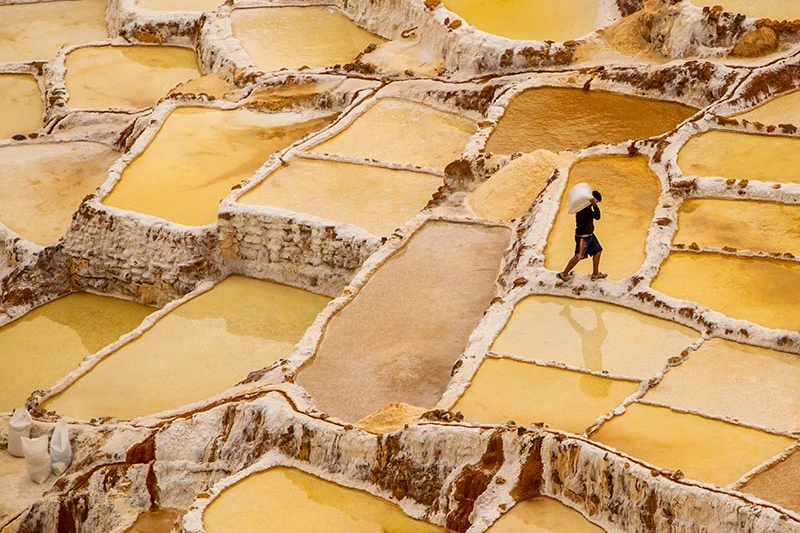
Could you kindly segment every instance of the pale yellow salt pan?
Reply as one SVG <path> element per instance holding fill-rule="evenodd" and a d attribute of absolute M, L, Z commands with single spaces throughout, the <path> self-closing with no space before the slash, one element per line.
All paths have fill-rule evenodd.
<path fill-rule="evenodd" d="M 758 122 L 768 125 L 789 124 L 800 125 L 800 91 L 796 91 L 771 98 L 762 104 L 750 110 L 733 116 L 732 118 L 743 119 L 753 122 Z M 794 4 L 796 0 L 790 0 Z"/>
<path fill-rule="evenodd" d="M 742 258 L 709 253 L 702 254 L 673 252 L 668 256 L 651 285 L 654 289 L 677 298 L 694 301 L 733 318 L 748 320 L 767 327 L 796 331 L 800 330 L 800 316 L 797 312 L 797 303 L 800 298 L 800 263 L 788 261 L 754 258 Z"/>
<path fill-rule="evenodd" d="M 352 224 L 378 236 L 386 235 L 420 212 L 426 205 L 432 195 L 443 182 L 440 177 L 422 173 L 342 163 L 294 158 L 287 166 L 278 169 L 268 176 L 266 180 L 240 198 L 242 203 L 273 206 L 301 213 L 307 213 L 333 221 Z"/>
<path fill-rule="evenodd" d="M 504 154 L 511 154 L 518 151 L 531 152 L 537 149 L 545 149 L 556 152 L 568 149 L 576 150 L 584 148 L 595 142 L 613 144 L 627 140 L 645 139 L 672 130 L 682 121 L 694 114 L 698 109 L 680 104 L 602 91 L 567 88 L 544 87 L 525 90 L 512 98 L 496 128 L 487 141 L 486 151 Z"/>
<path fill-rule="evenodd" d="M 80 293 L 63 297 L 32 310 L 22 317 L 0 328 L 0 412 L 10 411 L 21 406 L 34 390 L 48 388 L 78 366 L 82 359 L 118 339 L 121 335 L 134 329 L 152 309 L 126 300 Z"/>
<path fill-rule="evenodd" d="M 772 466 L 767 470 L 756 475 L 752 478 L 742 487 L 737 490 L 741 492 L 752 494 L 759 498 L 769 501 L 796 512 L 800 512 L 800 492 L 796 490 L 800 479 L 800 452 L 796 451 L 783 461 Z"/>
<path fill-rule="evenodd" d="M 308 390 L 320 410 L 346 420 L 357 421 L 393 402 L 403 402 L 432 409 L 444 392 L 450 379 L 451 368 L 467 344 L 468 338 L 496 293 L 496 281 L 503 252 L 508 247 L 509 231 L 504 227 L 493 227 L 447 222 L 428 222 L 410 238 L 407 244 L 382 265 L 344 308 L 331 318 L 313 360 L 299 372 L 298 382 Z"/>
<path fill-rule="evenodd" d="M 307 7 L 280 7 L 236 9 L 230 15 L 233 34 L 252 58 L 257 68 L 266 71 L 276 71 L 284 68 L 295 69 L 306 67 L 314 69 L 350 63 L 371 43 L 383 43 L 383 39 L 359 27 L 337 9 L 332 7 L 311 6 Z"/>
<path fill-rule="evenodd" d="M 561 208 L 556 217 L 545 248 L 545 265 L 549 270 L 561 271 L 569 259 L 574 255 L 575 243 L 575 216 L 568 213 L 567 199 L 569 190 L 577 183 L 585 182 L 602 193 L 602 201 L 598 204 L 601 211 L 601 219 L 594 221 L 595 233 L 604 249 L 601 260 L 600 270 L 607 273 L 611 279 L 620 279 L 633 275 L 641 266 L 645 258 L 645 248 L 649 230 L 661 192 L 661 185 L 658 178 L 648 165 L 648 158 L 643 156 L 599 156 L 581 160 L 575 163 L 571 169 L 561 202 Z M 574 272 L 587 273 L 592 272 L 592 258 L 586 258 L 577 265 Z"/>
<path fill-rule="evenodd" d="M 86 419 L 102 416 L 111 416 L 128 419 L 179 407 L 217 394 L 246 378 L 249 372 L 269 366 L 280 358 L 288 356 L 307 328 L 328 302 L 328 298 L 283 285 L 232 275 L 211 290 L 188 301 L 162 318 L 140 337 L 113 352 L 60 394 L 45 402 L 46 407 L 73 418 Z"/>
<path fill-rule="evenodd" d="M 793 443 L 793 439 L 691 414 L 679 413 L 666 408 L 651 406 L 638 403 L 628 406 L 624 414 L 605 423 L 592 435 L 592 439 L 614 447 L 621 451 L 659 467 L 682 471 L 685 476 L 691 479 L 723 486 L 734 482 L 748 471 L 778 454 Z"/>
<path fill-rule="evenodd" d="M 583 36 L 603 26 L 604 22 L 601 11 L 601 2 L 597 0 L 571 0 L 567 2 L 556 2 L 549 0 L 445 0 L 444 4 L 448 9 L 461 16 L 471 25 L 486 32 L 513 39 L 565 41 Z"/>
<path fill-rule="evenodd" d="M 800 181 L 800 138 L 762 135 L 737 132 L 713 130 L 693 137 L 682 147 L 678 155 L 678 165 L 684 175 L 691 176 L 754 180 L 770 182 L 787 183 Z"/>
<path fill-rule="evenodd" d="M 683 363 L 671 369 L 660 383 L 645 395 L 646 400 L 685 410 L 689 410 L 718 417 L 725 417 L 745 423 L 781 431 L 794 432 L 800 431 L 800 391 L 796 388 L 800 378 L 800 356 L 736 343 L 720 339 L 713 339 L 706 342 Z"/>
<path fill-rule="evenodd" d="M 514 507 L 503 515 L 488 529 L 486 533 L 603 533 L 605 530 L 587 520 L 581 513 L 554 499 L 545 497 L 535 497 L 535 498 L 517 503 Z"/>
<path fill-rule="evenodd" d="M 172 46 L 98 46 L 80 48 L 69 53 L 65 61 L 65 84 L 69 95 L 68 104 L 74 108 L 103 109 L 107 108 L 140 109 L 155 105 L 159 99 L 166 97 L 170 89 L 181 83 L 200 76 L 196 53 L 191 49 Z"/>
<path fill-rule="evenodd" d="M 106 0 L 71 0 L 63 1 L 24 3 L 0 6 L 0 63 L 53 59 L 62 46 L 82 44 L 108 39 L 105 17 Z"/>
<path fill-rule="evenodd" d="M 394 98 L 381 98 L 345 130 L 329 140 L 313 148 L 313 152 L 327 153 L 353 157 L 442 169 L 450 162 L 460 157 L 475 128 L 473 121 L 452 113 L 448 113 L 420 103 Z"/>
<path fill-rule="evenodd" d="M 711 0 L 691 0 L 692 3 L 700 7 L 712 7 L 716 5 L 722 5 L 726 11 L 744 14 L 749 17 L 763 18 L 767 18 L 775 20 L 793 20 L 800 19 L 800 4 L 795 0 Z"/>
<path fill-rule="evenodd" d="M 463 412 L 466 421 L 501 424 L 513 419 L 520 427 L 541 422 L 552 428 L 579 434 L 583 433 L 600 417 L 610 412 L 637 390 L 639 383 L 616 380 L 562 369 L 546 367 L 509 359 L 486 358 L 463 395 L 451 410 Z"/>
<path fill-rule="evenodd" d="M 561 159 L 558 154 L 545 150 L 538 150 L 513 160 L 494 174 L 486 181 L 480 184 L 468 197 L 468 204 L 477 215 L 487 218 L 492 218 L 502 220 L 509 220 L 520 217 L 528 211 L 536 198 L 545 186 L 555 167 Z"/>
<path fill-rule="evenodd" d="M 297 533 L 337 532 L 356 533 L 424 533 L 443 532 L 443 528 L 406 516 L 399 507 L 363 491 L 347 488 L 291 468 L 276 467 L 266 471 L 253 474 L 225 490 L 209 504 L 203 515 L 204 530 L 208 533 L 262 533 L 267 523 L 270 530 Z"/>
<path fill-rule="evenodd" d="M 310 118 L 294 114 L 260 114 L 242 108 L 228 111 L 209 108 L 185 107 L 174 110 L 166 120 L 150 145 L 123 171 L 121 179 L 102 203 L 159 217 L 186 225 L 203 225 L 215 222 L 219 201 L 236 185 L 247 178 L 265 162 L 272 153 L 285 147 L 312 131 L 324 127 L 333 117 Z"/>
<path fill-rule="evenodd" d="M 136 5 L 143 9 L 155 11 L 195 12 L 213 11 L 217 9 L 220 5 L 224 3 L 224 0 L 136 0 Z"/>
<path fill-rule="evenodd" d="M 107 178 L 108 170 L 119 154 L 103 144 L 87 142 L 0 146 L 0 221 L 12 230 L 29 240 L 43 246 L 53 244 L 65 233 L 70 224 L 72 215 L 78 208 L 83 198 L 94 191 Z"/>
<path fill-rule="evenodd" d="M 43 125 L 43 114 L 44 108 L 40 91 L 36 80 L 33 76 L 13 74 L 0 74 L 0 112 L 2 116 L 0 123 L 0 138 L 9 138 L 17 134 L 28 134 L 39 130 Z M 0 6 L 0 16 L 2 16 L 2 6 Z"/>
<path fill-rule="evenodd" d="M 800 255 L 800 206 L 763 202 L 717 199 L 689 199 L 680 206 L 678 214 L 678 229 L 672 242 L 687 245 L 695 243 L 702 247 L 722 248 L 727 246 L 740 250 L 760 251 L 771 253 L 791 253 L 796 256 Z"/>
<path fill-rule="evenodd" d="M 615 375 L 645 380 L 664 368 L 669 358 L 677 356 L 699 337 L 698 333 L 686 327 L 610 304 L 547 296 L 530 296 L 517 303 L 507 324 L 491 348 L 495 352 L 532 360 L 558 362 L 595 371 L 605 370 Z"/>
<path fill-rule="evenodd" d="M 355 427 L 374 433 L 383 434 L 392 432 L 401 428 L 407 424 L 412 424 L 416 423 L 427 409 L 399 402 L 389 404 L 385 408 L 370 414 L 357 423 Z"/>

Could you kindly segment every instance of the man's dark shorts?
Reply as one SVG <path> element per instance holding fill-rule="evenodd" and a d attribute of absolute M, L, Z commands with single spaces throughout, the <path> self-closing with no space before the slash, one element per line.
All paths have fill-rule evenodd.
<path fill-rule="evenodd" d="M 602 251 L 603 249 L 594 233 L 587 236 L 575 236 L 575 240 L 576 244 L 575 249 L 575 256 L 580 260 L 593 256 Z"/>

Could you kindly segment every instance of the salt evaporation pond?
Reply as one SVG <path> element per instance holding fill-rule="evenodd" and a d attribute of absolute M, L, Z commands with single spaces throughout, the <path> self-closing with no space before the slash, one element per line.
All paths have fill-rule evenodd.
<path fill-rule="evenodd" d="M 267 114 L 250 111 L 244 108 L 229 110 L 195 107 L 179 107 L 171 113 L 144 152 L 123 171 L 120 180 L 103 202 L 107 205 L 151 215 L 186 225 L 205 225 L 216 221 L 219 201 L 236 185 L 247 178 L 267 160 L 271 154 L 327 124 L 333 117 L 316 117 L 290 113 Z M 236 165 L 230 165 L 230 153 L 237 153 Z"/>
<path fill-rule="evenodd" d="M 72 0 L 46 2 L 8 4 L 0 6 L 0 19 L 3 23 L 0 27 L 0 63 L 53 59 L 63 46 L 75 45 L 108 39 L 105 17 L 106 0 Z"/>
<path fill-rule="evenodd" d="M 193 298 L 171 311 L 138 338 L 111 353 L 61 393 L 43 403 L 46 407 L 66 416 L 86 420 L 101 416 L 109 416 L 127 419 L 177 408 L 215 395 L 245 379 L 249 372 L 269 366 L 279 359 L 288 356 L 316 316 L 330 299 L 306 291 L 270 282 L 233 275 L 221 282 L 212 289 Z"/>
<path fill-rule="evenodd" d="M 764 182 L 791 183 L 800 182 L 800 138 L 716 130 L 712 130 L 692 137 L 680 150 L 678 157 L 678 165 L 685 176 L 718 177 L 740 180 L 756 180 Z"/>
<path fill-rule="evenodd" d="M 363 491 L 347 488 L 295 469 L 283 467 L 274 467 L 268 470 L 250 475 L 243 480 L 223 491 L 207 508 L 203 517 L 205 533 L 255 533 L 265 531 L 265 522 L 271 530 L 298 533 L 313 533 L 323 530 L 333 532 L 364 533 L 390 532 L 397 533 L 424 533 L 445 532 L 443 528 L 409 517 L 397 506 Z"/>
<path fill-rule="evenodd" d="M 10 138 L 14 135 L 20 134 L 24 135 L 39 130 L 42 126 L 43 106 L 42 99 L 37 81 L 33 76 L 21 74 L 0 74 L 0 108 L 3 118 L 0 122 L 0 139 Z"/>
<path fill-rule="evenodd" d="M 800 255 L 800 206 L 767 202 L 720 199 L 687 199 L 679 208 L 678 217 L 678 229 L 672 241 L 676 244 L 690 245 L 694 243 L 701 247 L 722 248 L 727 247 L 739 250 L 757 251 L 775 254 L 789 253 L 795 256 Z"/>
<path fill-rule="evenodd" d="M 279 7 L 235 9 L 230 17 L 233 34 L 241 43 L 258 68 L 265 71 L 275 71 L 285 68 L 297 69 L 303 67 L 313 69 L 345 64 L 353 61 L 368 45 L 381 43 L 385 40 L 370 33 L 356 25 L 335 7 L 311 6 L 307 7 Z"/>
<path fill-rule="evenodd" d="M 422 407 L 434 407 L 448 385 L 451 369 L 488 304 L 496 293 L 495 281 L 503 252 L 508 246 L 509 233 L 506 227 L 472 225 L 444 222 L 427 222 L 404 247 L 377 270 L 354 298 L 330 320 L 314 357 L 299 373 L 298 380 L 310 393 L 320 410 L 349 421 L 357 421 L 390 403 L 399 401 Z"/>
<path fill-rule="evenodd" d="M 692 3 L 700 7 L 713 7 L 716 5 L 722 5 L 726 11 L 744 14 L 749 17 L 760 18 L 766 18 L 776 20 L 795 20 L 800 19 L 800 4 L 794 0 L 723 0 L 719 1 L 697 0 L 691 0 Z"/>
<path fill-rule="evenodd" d="M 767 100 L 763 103 L 745 112 L 733 115 L 731 118 L 742 119 L 752 122 L 759 122 L 765 125 L 794 124 L 800 124 L 800 91 L 793 91 Z"/>
<path fill-rule="evenodd" d="M 800 397 L 796 385 L 800 377 L 800 359 L 795 355 L 718 339 L 711 339 L 706 342 L 679 366 L 672 368 L 660 383 L 645 395 L 646 400 L 682 410 L 688 410 L 739 421 L 745 424 L 787 432 L 800 432 Z"/>
<path fill-rule="evenodd" d="M 517 151 L 530 152 L 540 148 L 556 152 L 568 149 L 582 149 L 593 143 L 616 144 L 626 140 L 646 139 L 674 129 L 679 123 L 696 113 L 697 109 L 682 104 L 596 90 L 585 91 L 580 89 L 556 87 L 541 87 L 524 90 L 512 98 L 487 142 L 486 151 L 509 155 Z"/>
<path fill-rule="evenodd" d="M 0 375 L 2 379 L 0 390 L 0 412 L 7 412 L 22 406 L 33 391 L 50 387 L 78 366 L 83 359 L 118 339 L 122 335 L 136 328 L 153 309 L 122 299 L 83 293 L 76 293 L 59 298 L 34 309 L 12 322 L 0 328 Z"/>
<path fill-rule="evenodd" d="M 795 489 L 797 480 L 800 475 L 800 452 L 795 451 L 784 460 L 750 478 L 740 489 L 742 491 L 796 512 L 800 512 L 800 495 Z"/>
<path fill-rule="evenodd" d="M 69 95 L 68 104 L 74 108 L 104 109 L 109 108 L 132 109 L 143 109 L 154 105 L 174 87 L 200 75 L 196 54 L 192 49 L 169 46 L 95 46 L 76 49 L 68 54 L 65 61 L 65 84 Z M 130 83 L 135 78 L 136 84 Z"/>
<path fill-rule="evenodd" d="M 302 213 L 306 213 L 333 221 L 345 222 L 361 228 L 375 235 L 386 235 L 421 211 L 442 182 L 442 178 L 430 174 L 337 162 L 295 158 L 269 175 L 265 181 L 241 197 L 239 201 L 246 204 L 265 205 Z"/>
<path fill-rule="evenodd" d="M 800 263 L 773 259 L 742 257 L 711 253 L 672 252 L 664 262 L 651 285 L 654 289 L 677 298 L 694 301 L 735 319 L 748 320 L 766 327 L 796 331 L 800 330 L 800 316 L 796 311 L 797 302 L 800 297 Z"/>
<path fill-rule="evenodd" d="M 462 17 L 471 25 L 482 31 L 512 39 L 564 41 L 580 37 L 604 26 L 609 22 L 603 14 L 600 0 L 574 0 L 567 2 L 555 2 L 548 0 L 445 0 L 444 4 L 449 10 Z"/>
<path fill-rule="evenodd" d="M 583 301 L 570 298 L 547 296 L 530 296 L 517 303 L 508 322 L 491 347 L 492 352 L 530 361 L 553 362 L 593 371 L 606 371 L 614 375 L 637 379 L 648 379 L 664 368 L 669 358 L 677 356 L 699 338 L 699 333 L 678 324 L 607 303 Z"/>
<path fill-rule="evenodd" d="M 44 246 L 54 244 L 65 233 L 71 222 L 71 218 L 83 199 L 105 181 L 110 167 L 119 156 L 118 152 L 104 144 L 86 141 L 0 146 L 0 221 L 8 228 L 34 243 Z"/>
<path fill-rule="evenodd" d="M 549 270 L 560 271 L 574 254 L 575 216 L 568 213 L 568 192 L 575 184 L 585 182 L 604 196 L 600 203 L 601 219 L 595 222 L 595 232 L 604 249 L 600 268 L 614 280 L 630 276 L 640 269 L 645 259 L 645 248 L 649 230 L 661 192 L 660 180 L 649 167 L 648 158 L 643 156 L 600 156 L 579 160 L 570 170 L 568 179 L 561 201 L 561 209 L 556 217 L 545 248 L 545 265 Z M 579 262 L 573 271 L 588 274 L 592 272 L 592 262 L 588 260 Z"/>
<path fill-rule="evenodd" d="M 794 443 L 795 439 L 703 417 L 694 414 L 677 412 L 666 408 L 636 403 L 626 407 L 625 413 L 604 423 L 591 438 L 660 467 L 679 470 L 688 478 L 722 487 L 734 482 L 757 466 L 782 452 Z"/>
<path fill-rule="evenodd" d="M 147 10 L 156 11 L 189 12 L 196 12 L 213 11 L 225 2 L 218 0 L 136 0 L 136 4 L 139 8 Z"/>
<path fill-rule="evenodd" d="M 409 164 L 443 170 L 446 165 L 459 157 L 476 127 L 474 121 L 421 103 L 395 98 L 381 98 L 341 133 L 313 148 L 312 152 L 338 155 L 362 159 L 370 159 L 401 164 Z"/>
<path fill-rule="evenodd" d="M 541 496 L 518 503 L 490 526 L 486 533 L 604 533 L 605 530 L 593 524 L 577 511 L 554 499 Z"/>

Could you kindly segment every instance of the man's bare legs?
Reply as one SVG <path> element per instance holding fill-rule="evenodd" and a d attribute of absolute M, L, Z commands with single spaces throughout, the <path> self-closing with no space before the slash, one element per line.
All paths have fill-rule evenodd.
<path fill-rule="evenodd" d="M 566 279 L 569 275 L 572 269 L 577 265 L 580 260 L 578 256 L 574 255 L 569 261 L 561 273 L 562 278 Z"/>
<path fill-rule="evenodd" d="M 602 251 L 601 251 L 592 256 L 593 267 L 593 271 L 592 274 L 595 275 L 599 274 L 599 268 Z"/>

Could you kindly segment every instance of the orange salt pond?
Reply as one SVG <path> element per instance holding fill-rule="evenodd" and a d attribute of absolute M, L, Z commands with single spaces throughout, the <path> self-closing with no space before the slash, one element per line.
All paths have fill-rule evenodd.
<path fill-rule="evenodd" d="M 635 274 L 644 262 L 646 241 L 661 191 L 659 179 L 648 166 L 648 158 L 643 156 L 599 156 L 580 160 L 572 166 L 562 197 L 561 206 L 545 246 L 545 267 L 559 272 L 574 254 L 575 216 L 567 213 L 567 198 L 569 190 L 577 183 L 586 182 L 604 195 L 600 205 L 601 219 L 595 222 L 595 232 L 604 249 L 600 269 L 614 279 L 621 279 Z M 588 274 L 592 272 L 592 260 L 587 258 L 579 263 L 573 271 Z"/>
<path fill-rule="evenodd" d="M 445 112 L 424 104 L 396 98 L 381 98 L 342 132 L 333 138 L 314 147 L 313 152 L 324 153 L 403 164 L 409 164 L 443 170 L 447 164 L 460 157 L 476 126 L 473 121 L 452 113 Z"/>
<path fill-rule="evenodd" d="M 795 20 L 800 19 L 800 4 L 795 0 L 695 0 L 691 0 L 692 3 L 700 7 L 712 7 L 716 5 L 722 5 L 726 11 L 743 14 L 748 17 L 759 18 L 767 18 L 775 20 Z"/>
<path fill-rule="evenodd" d="M 267 531 L 300 533 L 333 532 L 362 533 L 425 533 L 444 532 L 443 528 L 408 516 L 398 506 L 363 491 L 344 487 L 298 470 L 284 467 L 274 467 L 268 470 L 250 475 L 220 493 L 207 507 L 203 516 L 203 528 L 206 533 L 261 533 Z"/>
<path fill-rule="evenodd" d="M 606 25 L 601 8 L 601 0 L 572 0 L 568 2 L 555 2 L 548 0 L 444 0 L 445 7 L 464 18 L 469 24 L 483 31 L 512 39 L 565 41 L 583 36 Z"/>
<path fill-rule="evenodd" d="M 68 104 L 73 108 L 102 109 L 106 108 L 141 109 L 155 105 L 159 99 L 166 97 L 170 89 L 181 83 L 201 75 L 194 50 L 171 46 L 97 46 L 76 49 L 68 54 L 65 61 L 66 72 L 65 83 L 69 95 Z"/>
<path fill-rule="evenodd" d="M 434 407 L 449 383 L 451 368 L 467 344 L 467 340 L 496 293 L 495 283 L 503 253 L 510 241 L 508 228 L 445 222 L 428 222 L 397 252 L 380 267 L 346 306 L 331 318 L 314 357 L 299 373 L 298 382 L 308 390 L 320 410 L 343 419 L 355 422 L 393 402 L 402 402 L 421 407 Z"/>
<path fill-rule="evenodd" d="M 800 393 L 797 389 L 797 384 L 800 380 L 800 359 L 797 355 L 744 345 L 720 339 L 713 339 L 706 342 L 683 363 L 671 369 L 660 383 L 646 394 L 645 400 L 675 408 L 697 412 L 717 417 L 724 417 L 751 425 L 788 432 L 800 432 Z"/>
<path fill-rule="evenodd" d="M 230 15 L 233 34 L 252 58 L 256 67 L 264 71 L 275 71 L 286 68 L 297 69 L 303 67 L 315 69 L 350 63 L 370 44 L 383 43 L 384 39 L 368 32 L 358 26 L 337 9 L 332 7 L 311 6 L 307 7 L 280 7 L 236 9 Z"/>
<path fill-rule="evenodd" d="M 637 379 L 647 379 L 664 368 L 669 358 L 677 356 L 699 338 L 699 333 L 680 325 L 610 304 L 547 296 L 530 296 L 518 302 L 507 324 L 491 347 L 491 351 L 533 361 L 550 361 L 594 371 L 607 371 L 614 375 Z"/>
<path fill-rule="evenodd" d="M 800 297 L 800 263 L 770 259 L 737 257 L 711 253 L 692 253 L 672 252 L 664 262 L 651 285 L 654 289 L 674 297 L 695 302 L 733 318 L 748 320 L 767 327 L 796 331 L 800 329 L 800 316 L 797 312 L 797 302 Z"/>
<path fill-rule="evenodd" d="M 78 208 L 83 198 L 92 192 L 105 181 L 109 169 L 119 154 L 107 146 L 99 143 L 78 141 L 78 142 L 0 146 L 0 222 L 27 239 L 41 245 L 54 244 L 66 231 L 70 224 L 72 215 Z"/>
<path fill-rule="evenodd" d="M 796 489 L 800 480 L 800 454 L 796 451 L 788 457 L 766 470 L 754 476 L 738 490 L 741 492 L 748 493 L 796 512 L 800 512 L 800 493 Z"/>
<path fill-rule="evenodd" d="M 0 6 L 0 53 L 0 63 L 53 59 L 63 46 L 81 44 L 108 39 L 105 17 L 106 0 L 72 0 L 46 2 L 8 4 Z"/>
<path fill-rule="evenodd" d="M 243 108 L 228 111 L 211 108 L 181 107 L 171 113 L 145 151 L 124 170 L 121 178 L 109 195 L 103 200 L 104 204 L 159 217 L 185 225 L 205 225 L 216 221 L 218 203 L 234 186 L 250 176 L 276 151 L 282 149 L 311 132 L 325 126 L 333 117 L 311 118 L 292 113 L 265 114 L 253 112 Z M 230 154 L 236 154 L 236 164 L 232 166 Z"/>
<path fill-rule="evenodd" d="M 17 134 L 29 134 L 42 128 L 44 107 L 37 81 L 33 76 L 20 74 L 0 74 L 0 109 L 3 117 L 0 123 L 0 139 L 9 138 Z M 0 13 L 2 13 L 2 6 L 0 6 Z"/>
<path fill-rule="evenodd" d="M 437 189 L 443 183 L 440 177 L 423 173 L 325 161 L 295 158 L 287 166 L 279 168 L 267 177 L 265 181 L 241 197 L 239 201 L 248 204 L 267 205 L 297 212 L 310 214 L 333 221 L 343 222 L 357 226 L 375 235 L 386 235 L 420 212 Z"/>
<path fill-rule="evenodd" d="M 694 242 L 701 247 L 709 247 L 716 248 L 731 247 L 736 249 L 772 253 L 791 253 L 796 256 L 800 255 L 800 206 L 766 202 L 719 199 L 688 199 L 680 207 L 678 213 L 678 229 L 672 241 L 677 244 L 689 245 Z"/>
<path fill-rule="evenodd" d="M 0 412 L 6 412 L 22 406 L 33 390 L 48 388 L 78 366 L 83 359 L 118 339 L 122 335 L 136 328 L 153 309 L 122 299 L 82 293 L 77 293 L 62 297 L 32 310 L 16 320 L 0 328 L 0 375 L 2 379 L 0 390 Z"/>
<path fill-rule="evenodd" d="M 47 408 L 73 418 L 82 419 L 109 416 L 127 419 L 172 409 L 218 394 L 247 377 L 249 372 L 269 366 L 279 359 L 288 356 L 316 316 L 327 305 L 328 298 L 283 285 L 239 276 L 232 276 L 221 282 L 208 292 L 198 295 L 167 314 L 141 336 L 110 354 L 61 393 L 45 402 Z"/>
<path fill-rule="evenodd" d="M 684 176 L 715 177 L 785 183 L 800 182 L 800 138 L 763 135 L 737 132 L 712 130 L 692 137 L 679 151 L 677 162 Z"/>
<path fill-rule="evenodd" d="M 680 470 L 688 478 L 722 487 L 734 482 L 753 468 L 779 454 L 794 443 L 794 439 L 706 418 L 696 415 L 676 412 L 666 408 L 636 403 L 627 407 L 625 413 L 606 422 L 592 435 L 591 439 L 614 447 L 623 452 L 648 462 L 656 467 Z"/>
<path fill-rule="evenodd" d="M 486 358 L 463 395 L 451 410 L 462 412 L 466 420 L 476 423 L 504 424 L 511 419 L 521 426 L 542 422 L 552 428 L 582 435 L 599 417 L 606 415 L 639 389 L 639 382 L 621 381 L 579 372 L 541 366 L 509 359 Z"/>
<path fill-rule="evenodd" d="M 518 151 L 527 152 L 542 149 L 558 152 L 567 149 L 578 150 L 595 143 L 616 144 L 626 140 L 646 139 L 672 130 L 681 122 L 694 114 L 698 109 L 680 104 L 609 92 L 568 88 L 543 87 L 528 89 L 512 98 L 496 128 L 487 141 L 486 151 L 504 154 L 511 154 Z"/>
<path fill-rule="evenodd" d="M 753 122 L 759 122 L 766 125 L 770 125 L 789 124 L 800 125 L 800 91 L 795 91 L 774 97 L 754 108 L 742 113 L 733 116 L 732 118 L 743 119 Z M 795 4 L 794 0 L 790 0 Z"/>
<path fill-rule="evenodd" d="M 500 517 L 486 532 L 491 533 L 604 533 L 605 530 L 589 521 L 579 512 L 552 498 L 540 496 L 514 504 L 513 508 Z"/>

